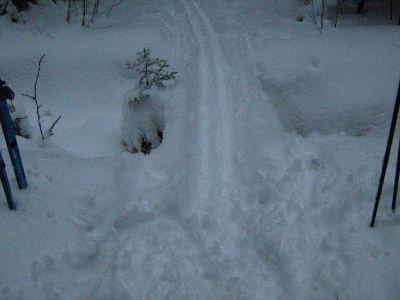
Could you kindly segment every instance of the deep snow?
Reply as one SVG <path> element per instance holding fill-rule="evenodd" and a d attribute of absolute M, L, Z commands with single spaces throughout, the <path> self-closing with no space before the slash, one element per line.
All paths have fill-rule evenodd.
<path fill-rule="evenodd" d="M 400 72 L 400 28 L 392 25 L 363 26 L 348 15 L 340 28 L 333 28 L 327 19 L 325 30 L 320 34 L 308 15 L 303 23 L 296 22 L 297 13 L 306 10 L 295 1 L 237 0 L 137 0 L 124 2 L 108 19 L 100 19 L 90 28 L 81 28 L 77 19 L 73 24 L 65 24 L 63 3 L 43 3 L 25 14 L 26 24 L 12 24 L 4 17 L 0 17 L 0 75 L 17 93 L 16 105 L 23 107 L 30 118 L 33 139 L 18 139 L 30 185 L 27 191 L 18 191 L 10 167 L 9 173 L 19 205 L 17 211 L 9 211 L 4 200 L 0 210 L 0 299 L 398 299 L 400 295 L 400 215 L 390 211 L 394 164 L 391 160 L 376 229 L 368 227 L 378 180 L 388 127 Z M 150 47 L 154 56 L 166 58 L 178 73 L 177 81 L 165 94 L 165 127 L 163 143 L 148 156 L 126 152 L 121 143 L 121 108 L 124 94 L 135 85 L 125 66 L 142 47 Z M 30 100 L 17 95 L 31 92 L 38 59 L 46 51 L 39 83 L 39 101 L 56 116 L 61 113 L 62 119 L 50 142 L 43 144 L 38 140 L 34 110 Z M 371 16 L 376 24 L 379 17 Z"/>

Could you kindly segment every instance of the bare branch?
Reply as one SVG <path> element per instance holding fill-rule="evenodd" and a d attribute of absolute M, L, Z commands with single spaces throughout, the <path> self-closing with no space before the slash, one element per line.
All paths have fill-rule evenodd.
<path fill-rule="evenodd" d="M 114 0 L 112 6 L 111 6 L 106 14 L 106 17 L 108 17 L 111 13 L 114 8 L 120 5 L 125 1 L 123 0 L 118 0 L 120 1 Z"/>
<path fill-rule="evenodd" d="M 39 60 L 38 64 L 38 68 L 36 77 L 34 87 L 34 97 L 36 100 L 37 96 L 37 85 L 40 73 L 41 65 L 43 58 L 44 60 L 45 54 L 43 54 Z"/>
<path fill-rule="evenodd" d="M 36 99 L 32 96 L 27 94 L 21 93 L 21 95 L 29 98 L 34 101 Z"/>
<path fill-rule="evenodd" d="M 312 5 L 312 15 L 313 21 L 319 32 L 322 33 L 322 31 L 319 25 L 318 24 L 315 12 L 315 7 L 314 0 L 311 1 Z"/>
<path fill-rule="evenodd" d="M 23 120 L 29 118 L 27 116 L 23 117 L 15 118 L 15 122 L 18 123 Z"/>
<path fill-rule="evenodd" d="M 61 117 L 61 115 L 59 115 L 59 116 L 53 123 L 48 131 L 49 136 L 50 136 L 54 135 L 53 130 L 56 124 L 60 121 Z"/>
<path fill-rule="evenodd" d="M 39 128 L 42 140 L 44 141 L 46 138 L 43 131 L 43 117 L 40 112 L 41 107 L 42 109 L 42 104 L 39 104 L 37 97 L 37 86 L 40 74 L 41 66 L 41 64 L 45 56 L 45 54 L 43 54 L 39 60 L 38 64 L 38 68 L 34 85 L 34 95 L 32 96 L 28 94 L 21 94 L 21 95 L 29 98 L 35 103 L 36 109 L 37 121 Z M 61 116 L 60 115 L 54 123 L 53 121 L 53 123 L 48 132 L 49 132 L 49 136 L 53 135 L 52 130 L 53 130 L 55 126 L 61 118 Z"/>

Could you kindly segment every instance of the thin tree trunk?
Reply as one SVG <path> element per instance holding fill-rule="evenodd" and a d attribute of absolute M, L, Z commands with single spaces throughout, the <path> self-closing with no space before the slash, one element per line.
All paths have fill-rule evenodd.
<path fill-rule="evenodd" d="M 322 0 L 322 5 L 321 20 L 321 25 L 320 23 L 321 27 L 321 31 L 323 28 L 324 21 L 325 5 L 325 0 Z"/>
<path fill-rule="evenodd" d="M 86 17 L 87 5 L 87 0 L 83 0 L 83 4 L 82 19 L 82 26 L 85 26 L 86 25 L 85 21 Z"/>
<path fill-rule="evenodd" d="M 97 16 L 99 7 L 99 0 L 95 0 L 93 6 L 91 18 L 91 23 L 95 22 L 94 21 L 94 18 Z"/>
<path fill-rule="evenodd" d="M 400 8 L 399 11 L 399 16 L 398 25 L 400 25 Z"/>
<path fill-rule="evenodd" d="M 393 0 L 390 0 L 390 20 L 393 20 Z"/>
<path fill-rule="evenodd" d="M 357 6 L 357 13 L 359 13 L 359 14 L 364 12 L 365 6 L 365 0 L 361 0 L 361 2 L 360 0 Z"/>
<path fill-rule="evenodd" d="M 337 2 L 336 13 L 334 26 L 337 27 L 338 18 L 339 12 L 340 0 L 337 0 Z"/>
<path fill-rule="evenodd" d="M 68 8 L 66 21 L 69 23 L 70 22 L 71 14 L 71 1 L 73 0 L 68 0 Z"/>

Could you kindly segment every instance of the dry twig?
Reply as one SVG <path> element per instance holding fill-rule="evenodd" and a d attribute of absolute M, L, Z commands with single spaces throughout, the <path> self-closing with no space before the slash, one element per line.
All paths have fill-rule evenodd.
<path fill-rule="evenodd" d="M 40 110 L 43 106 L 38 102 L 37 95 L 37 86 L 40 74 L 41 66 L 41 64 L 45 56 L 45 54 L 43 54 L 39 60 L 38 64 L 38 68 L 34 85 L 34 93 L 33 97 L 32 95 L 22 93 L 21 95 L 29 98 L 35 103 L 37 119 L 38 124 L 42 140 L 44 141 L 46 138 L 44 134 L 42 125 L 43 125 L 42 115 L 40 114 Z M 52 124 L 48 132 L 48 136 L 52 136 L 54 134 L 53 131 L 52 131 L 61 118 L 61 116 L 59 116 Z"/>

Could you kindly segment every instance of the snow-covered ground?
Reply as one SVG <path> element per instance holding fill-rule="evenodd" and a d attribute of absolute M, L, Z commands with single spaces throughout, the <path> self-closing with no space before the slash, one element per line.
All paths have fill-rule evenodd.
<path fill-rule="evenodd" d="M 4 200 L 0 208 L 0 299 L 400 299 L 400 215 L 390 211 L 395 162 L 391 160 L 376 229 L 369 226 L 390 119 L 400 74 L 400 28 L 373 16 L 374 26 L 363 26 L 369 16 L 347 16 L 336 29 L 327 18 L 324 32 L 319 33 L 308 14 L 302 23 L 296 21 L 297 14 L 308 10 L 295 1 L 251 0 L 131 0 L 116 8 L 108 19 L 98 19 L 91 28 L 82 28 L 77 18 L 70 24 L 65 23 L 65 4 L 42 3 L 24 15 L 25 24 L 12 24 L 7 17 L 0 17 L 0 75 L 16 93 L 15 105 L 25 109 L 31 124 L 32 139 L 18 139 L 30 187 L 19 192 L 10 167 L 8 171 L 18 203 L 17 211 L 9 211 Z M 173 69 L 179 72 L 176 82 L 164 93 L 165 127 L 163 143 L 149 155 L 128 153 L 121 144 L 121 109 L 124 93 L 135 85 L 125 66 L 144 47 L 150 47 L 153 55 L 168 59 Z M 38 137 L 33 104 L 19 94 L 32 92 L 38 58 L 46 52 L 39 80 L 39 100 L 54 117 L 63 116 L 50 142 L 43 144 Z"/>

